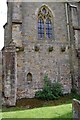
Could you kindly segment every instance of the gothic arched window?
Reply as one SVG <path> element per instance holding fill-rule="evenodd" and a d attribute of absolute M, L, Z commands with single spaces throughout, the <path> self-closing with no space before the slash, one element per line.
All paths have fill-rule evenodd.
<path fill-rule="evenodd" d="M 39 9 L 38 16 L 38 38 L 41 39 L 45 39 L 43 38 L 50 39 L 52 38 L 52 30 L 53 32 L 52 27 L 52 14 L 48 7 L 45 5 L 44 5 Z"/>

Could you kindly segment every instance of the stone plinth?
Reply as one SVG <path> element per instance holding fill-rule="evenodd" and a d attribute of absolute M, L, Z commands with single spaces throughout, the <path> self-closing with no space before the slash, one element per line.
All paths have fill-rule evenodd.
<path fill-rule="evenodd" d="M 73 110 L 73 116 L 74 120 L 75 120 L 76 117 L 77 119 L 80 120 L 80 101 L 79 101 L 75 99 L 73 99 L 73 104 L 72 102 Z"/>

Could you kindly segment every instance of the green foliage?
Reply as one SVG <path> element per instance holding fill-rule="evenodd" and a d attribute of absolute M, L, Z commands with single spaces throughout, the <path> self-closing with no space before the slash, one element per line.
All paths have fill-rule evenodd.
<path fill-rule="evenodd" d="M 58 99 L 62 94 L 62 85 L 58 82 L 51 83 L 51 82 L 48 77 L 48 75 L 45 75 L 44 80 L 44 86 L 42 91 L 37 91 L 35 95 L 35 97 L 46 100 L 51 100 Z"/>
<path fill-rule="evenodd" d="M 56 82 L 52 84 L 52 92 L 54 95 L 55 96 L 58 98 L 58 97 L 62 96 L 63 93 L 62 92 L 63 88 L 61 84 L 58 82 Z"/>
<path fill-rule="evenodd" d="M 77 90 L 74 88 L 72 88 L 71 91 L 72 94 L 77 94 Z"/>

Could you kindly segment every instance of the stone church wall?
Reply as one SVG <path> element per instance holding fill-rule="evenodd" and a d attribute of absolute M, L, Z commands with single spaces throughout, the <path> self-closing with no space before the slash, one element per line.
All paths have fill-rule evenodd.
<path fill-rule="evenodd" d="M 26 97 L 31 97 L 35 95 L 35 91 L 43 87 L 43 79 L 46 73 L 49 77 L 52 81 L 52 82 L 57 81 L 61 82 L 64 86 L 64 93 L 70 92 L 71 84 L 70 70 L 69 61 L 69 53 L 67 37 L 66 19 L 65 14 L 65 7 L 64 3 L 53 3 L 55 4 L 49 3 L 44 3 L 47 4 L 49 8 L 49 6 L 52 11 L 53 15 L 53 23 L 54 21 L 53 29 L 54 27 L 53 36 L 54 36 L 52 40 L 40 40 L 38 39 L 37 30 L 37 17 L 38 11 L 42 4 L 43 3 L 23 3 L 23 10 L 22 8 L 24 15 L 23 13 L 22 26 L 23 41 L 24 51 L 24 62 L 25 66 L 24 71 L 24 78 L 26 83 L 28 83 L 27 79 L 27 74 L 30 73 L 32 74 L 32 82 L 29 83 L 30 84 L 25 84 L 25 88 L 27 92 Z M 48 50 L 50 46 L 53 46 L 53 50 L 54 51 L 50 52 Z M 37 53 L 35 50 L 35 46 L 37 46 L 39 47 L 39 51 Z M 61 48 L 62 48 L 65 47 L 65 52 L 61 52 Z M 58 9 L 59 8 L 61 9 Z"/>
<path fill-rule="evenodd" d="M 0 110 L 2 106 L 2 52 L 0 50 Z"/>
<path fill-rule="evenodd" d="M 8 2 L 10 3 L 7 3 L 7 22 L 4 26 L 4 40 L 5 38 L 4 42 L 4 46 L 8 46 L 12 40 L 12 2 Z M 10 34 L 9 35 L 9 33 L 10 33 Z"/>
<path fill-rule="evenodd" d="M 17 85 L 16 87 L 17 83 L 17 76 L 16 61 L 16 56 L 15 49 L 16 51 L 15 46 L 15 45 L 16 44 L 12 43 L 10 44 L 9 45 L 9 46 L 3 49 L 2 54 L 3 59 L 2 60 L 3 64 L 2 73 L 3 78 L 2 83 L 2 91 L 3 95 L 2 93 L 3 101 L 4 103 L 2 104 L 14 106 L 16 102 L 16 95 Z"/>
<path fill-rule="evenodd" d="M 25 98 L 31 98 L 35 96 L 35 92 L 42 89 L 44 83 L 43 79 L 46 73 L 52 82 L 57 81 L 58 81 L 63 85 L 64 89 L 64 94 L 72 92 L 71 91 L 71 75 L 70 62 L 73 64 L 75 79 L 77 79 L 78 65 L 77 59 L 78 60 L 75 55 L 75 48 L 73 43 L 72 42 L 70 47 L 70 42 L 68 38 L 67 24 L 70 24 L 68 23 L 67 22 L 65 4 L 60 2 L 60 3 L 55 2 L 53 3 L 31 2 L 27 2 L 23 3 L 8 3 L 8 8 L 9 6 L 8 13 L 8 26 L 5 26 L 5 46 L 8 46 L 4 49 L 8 51 L 7 56 L 5 53 L 3 56 L 4 63 L 3 64 L 3 68 L 4 68 L 8 67 L 5 70 L 4 76 L 6 72 L 7 74 L 4 81 L 4 82 L 10 77 L 11 87 L 11 94 L 10 98 L 6 97 L 8 100 L 6 101 L 10 103 L 9 104 L 13 105 L 16 103 L 16 99 Z M 49 40 L 44 39 L 42 40 L 38 39 L 38 12 L 40 7 L 45 4 L 49 8 L 52 13 L 53 29 L 53 36 L 54 37 Z M 9 77 L 8 75 L 8 71 L 12 72 L 10 76 Z M 72 48 L 72 57 L 70 55 L 70 51 Z M 13 71 L 12 67 L 10 67 L 12 64 L 15 71 Z M 14 72 L 14 79 L 12 79 L 12 75 Z M 53 48 L 50 52 L 49 49 L 50 48 Z M 11 46 L 12 48 L 12 54 L 11 53 Z M 8 59 L 7 59 L 9 56 L 10 55 L 9 61 Z M 14 53 L 14 57 L 12 57 L 12 55 Z M 7 84 L 6 83 L 4 88 L 5 88 Z M 11 33 L 10 35 L 7 33 Z M 3 53 L 5 52 L 3 49 Z M 5 62 L 5 58 L 6 56 L 6 60 Z M 72 58 L 71 62 L 70 58 Z M 38 50 L 35 49 L 38 48 Z M 75 23 L 75 18 L 74 21 Z"/>

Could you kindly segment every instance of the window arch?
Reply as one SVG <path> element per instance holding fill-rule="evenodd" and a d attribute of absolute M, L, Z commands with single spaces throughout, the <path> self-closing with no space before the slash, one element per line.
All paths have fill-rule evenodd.
<path fill-rule="evenodd" d="M 33 74 L 29 73 L 27 75 L 27 81 L 30 82 L 32 81 L 32 75 Z"/>
<path fill-rule="evenodd" d="M 47 39 L 51 39 L 52 37 L 52 30 L 53 32 L 52 27 L 53 29 L 52 24 L 52 20 L 53 18 L 52 13 L 49 8 L 45 5 L 44 5 L 39 9 L 38 16 L 38 38 L 41 39 L 46 38 Z"/>

